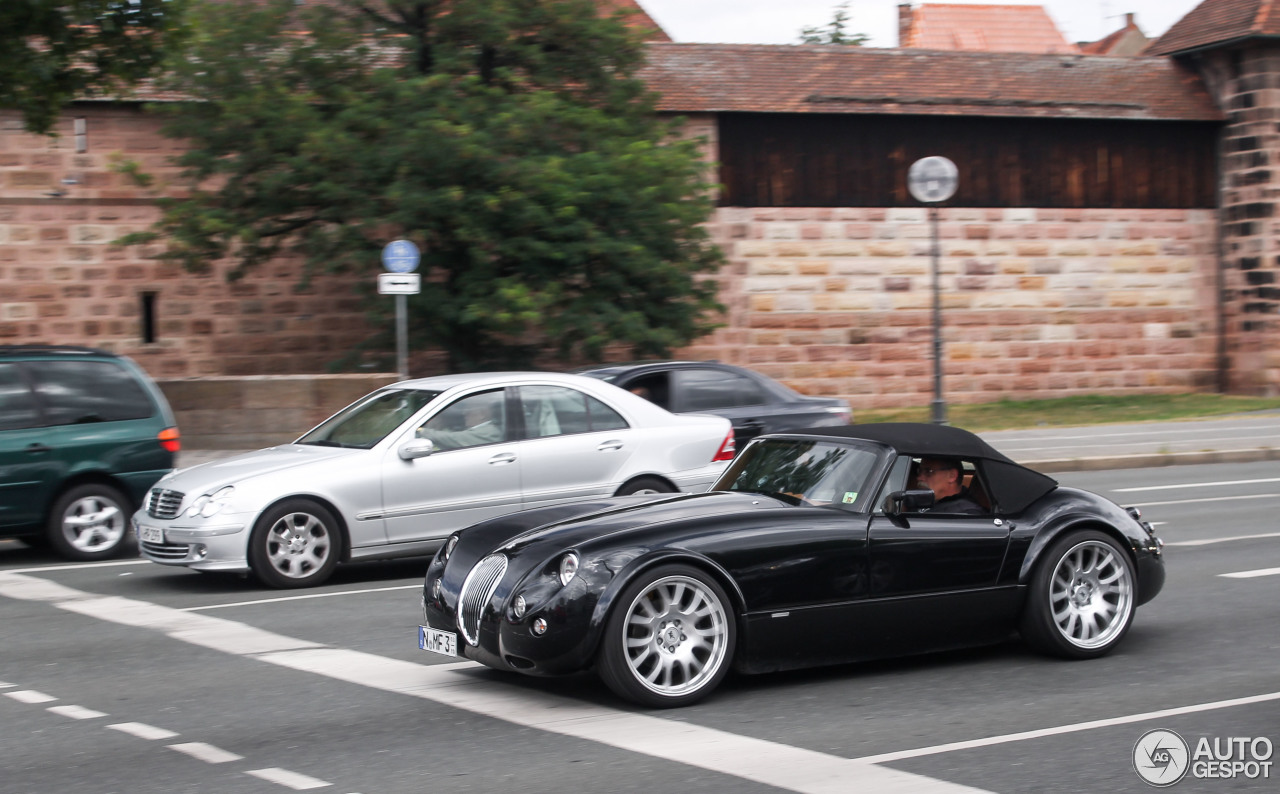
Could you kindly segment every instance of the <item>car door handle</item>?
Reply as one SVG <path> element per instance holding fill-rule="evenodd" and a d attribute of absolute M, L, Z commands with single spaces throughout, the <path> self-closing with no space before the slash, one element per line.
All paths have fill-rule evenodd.
<path fill-rule="evenodd" d="M 53 448 L 37 442 L 29 445 L 25 448 L 25 451 L 31 453 L 44 453 L 51 452 Z"/>
<path fill-rule="evenodd" d="M 620 440 L 608 440 L 598 445 L 597 450 L 602 452 L 615 451 L 623 448 L 624 442 Z"/>
<path fill-rule="evenodd" d="M 510 452 L 496 454 L 489 459 L 489 465 L 502 465 L 512 463 L 516 461 L 517 457 L 514 453 L 508 453 Z"/>

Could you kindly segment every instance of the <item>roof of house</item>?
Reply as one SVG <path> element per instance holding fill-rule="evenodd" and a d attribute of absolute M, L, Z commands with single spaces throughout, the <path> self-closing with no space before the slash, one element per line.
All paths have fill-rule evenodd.
<path fill-rule="evenodd" d="M 712 112 L 835 113 L 1218 121 L 1224 117 L 1195 72 L 1171 59 L 878 49 L 822 45 L 754 45 L 657 43 L 648 45 L 648 64 L 640 74 L 661 95 L 659 110 L 676 113 Z"/>
<path fill-rule="evenodd" d="M 1091 42 L 1078 42 L 1077 46 L 1083 54 L 1104 55 L 1129 56 L 1141 54 L 1151 41 L 1137 26 L 1134 13 L 1127 13 L 1126 18 L 1126 24 L 1111 34 L 1099 40 Z"/>
<path fill-rule="evenodd" d="M 900 28 L 900 47 L 939 50 L 1040 53 L 1076 53 L 1078 49 L 1064 38 L 1043 6 L 1017 5 L 968 5 L 927 3 L 910 9 L 910 23 Z"/>
<path fill-rule="evenodd" d="M 1173 55 L 1259 37 L 1280 37 L 1280 3 L 1275 0 L 1205 0 L 1171 27 L 1143 52 L 1149 55 Z"/>

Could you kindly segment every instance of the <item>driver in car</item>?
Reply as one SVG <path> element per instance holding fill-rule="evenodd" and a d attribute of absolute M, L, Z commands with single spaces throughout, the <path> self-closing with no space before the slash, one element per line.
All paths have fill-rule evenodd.
<path fill-rule="evenodd" d="M 986 512 L 972 497 L 962 483 L 963 470 L 959 461 L 945 458 L 923 458 L 920 462 L 918 470 L 918 485 L 933 491 L 936 497 L 931 512 L 966 514 L 982 514 Z"/>

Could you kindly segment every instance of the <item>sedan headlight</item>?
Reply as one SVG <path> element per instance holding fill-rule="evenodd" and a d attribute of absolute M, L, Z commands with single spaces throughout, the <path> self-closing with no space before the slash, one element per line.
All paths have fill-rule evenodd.
<path fill-rule="evenodd" d="M 209 518 L 217 514 L 223 507 L 233 494 L 235 490 L 233 486 L 226 486 L 211 494 L 202 495 L 193 501 L 185 512 L 185 516 Z"/>
<path fill-rule="evenodd" d="M 577 553 L 569 552 L 562 557 L 559 566 L 559 578 L 562 586 L 567 586 L 575 576 L 579 565 L 579 559 Z"/>

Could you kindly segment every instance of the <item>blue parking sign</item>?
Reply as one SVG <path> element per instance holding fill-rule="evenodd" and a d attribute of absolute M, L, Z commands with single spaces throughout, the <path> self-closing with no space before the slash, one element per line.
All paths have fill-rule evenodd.
<path fill-rule="evenodd" d="M 410 241 L 401 239 L 390 242 L 384 248 L 382 252 L 382 262 L 386 270 L 395 273 L 410 273 L 417 269 L 420 259 L 420 252 L 416 245 Z"/>

